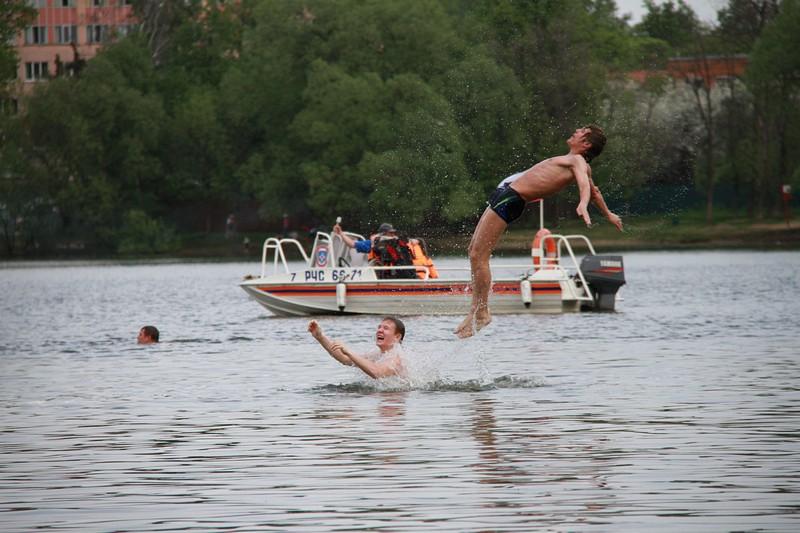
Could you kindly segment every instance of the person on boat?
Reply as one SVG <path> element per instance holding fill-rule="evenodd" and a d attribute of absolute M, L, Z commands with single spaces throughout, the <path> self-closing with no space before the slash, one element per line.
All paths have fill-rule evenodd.
<path fill-rule="evenodd" d="M 590 228 L 591 220 L 587 209 L 590 199 L 605 217 L 621 232 L 623 227 L 620 217 L 609 210 L 598 187 L 592 181 L 590 161 L 601 153 L 606 143 L 605 134 L 599 126 L 591 124 L 576 130 L 566 141 L 569 148 L 568 154 L 547 159 L 522 172 L 513 175 L 501 181 L 489 199 L 487 207 L 481 217 L 472 236 L 468 249 L 471 271 L 472 300 L 469 314 L 456 329 L 455 333 L 461 338 L 469 337 L 490 323 L 491 317 L 488 305 L 488 298 L 491 285 L 490 256 L 499 238 L 509 224 L 520 216 L 529 202 L 555 194 L 573 182 L 577 182 L 580 195 L 577 213 Z"/>
<path fill-rule="evenodd" d="M 397 236 L 397 230 L 389 223 L 381 223 L 376 232 L 372 234 L 369 239 L 355 239 L 345 234 L 340 225 L 338 223 L 333 226 L 334 233 L 338 235 L 347 246 L 356 250 L 357 252 L 371 254 L 373 253 L 373 245 L 376 240 L 382 237 L 392 238 Z"/>
<path fill-rule="evenodd" d="M 417 277 L 421 279 L 434 279 L 439 277 L 438 272 L 428 252 L 426 243 L 422 239 L 412 238 L 408 240 L 413 257 L 412 264 L 420 268 L 416 268 Z"/>
<path fill-rule="evenodd" d="M 321 327 L 316 320 L 310 320 L 308 330 L 312 336 L 331 356 L 342 364 L 348 366 L 356 366 L 371 378 L 376 379 L 392 376 L 406 377 L 407 373 L 403 358 L 403 353 L 401 345 L 405 335 L 405 327 L 402 321 L 394 317 L 384 317 L 378 326 L 375 336 L 377 349 L 362 355 L 357 354 L 340 342 L 329 339 L 323 332 Z"/>
<path fill-rule="evenodd" d="M 438 273 L 429 255 L 424 242 L 419 239 L 406 239 L 398 234 L 397 230 L 390 223 L 382 223 L 375 234 L 371 235 L 369 239 L 355 239 L 345 234 L 339 224 L 334 225 L 333 229 L 334 233 L 341 237 L 344 243 L 358 252 L 368 254 L 368 260 L 371 265 L 380 266 L 419 266 L 413 271 L 383 272 L 389 277 L 414 277 L 415 275 L 421 279 L 430 278 L 438 278 Z"/>
<path fill-rule="evenodd" d="M 155 326 L 147 325 L 142 327 L 139 331 L 137 338 L 137 344 L 151 344 L 158 343 L 160 334 L 158 329 Z"/>

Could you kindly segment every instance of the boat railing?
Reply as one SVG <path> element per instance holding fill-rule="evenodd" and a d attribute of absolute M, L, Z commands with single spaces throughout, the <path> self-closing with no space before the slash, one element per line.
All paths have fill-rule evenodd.
<path fill-rule="evenodd" d="M 285 252 L 283 248 L 284 244 L 294 245 L 298 250 L 307 264 L 309 261 L 309 257 L 300 242 L 295 239 L 287 238 L 280 238 L 270 237 L 265 240 L 262 249 L 262 262 L 261 277 L 264 278 L 267 274 L 267 267 L 269 252 L 273 251 L 272 263 L 273 261 L 273 274 L 278 273 L 279 265 L 282 265 L 285 273 L 290 272 Z"/>
<path fill-rule="evenodd" d="M 267 277 L 267 264 L 272 263 L 272 274 L 279 274 L 281 266 L 284 273 L 291 273 L 284 248 L 285 245 L 296 248 L 302 257 L 308 268 L 324 268 L 350 266 L 354 255 L 337 234 L 330 234 L 323 232 L 317 232 L 310 256 L 298 240 L 290 238 L 280 238 L 270 237 L 265 240 L 262 250 L 262 261 L 261 278 Z M 578 234 L 570 235 L 549 234 L 542 239 L 537 250 L 540 264 L 504 264 L 489 267 L 493 270 L 520 269 L 524 271 L 523 279 L 540 270 L 550 270 L 558 272 L 566 279 L 576 274 L 584 287 L 583 294 L 578 294 L 573 284 L 567 284 L 574 299 L 582 301 L 593 301 L 587 290 L 588 285 L 570 241 L 583 241 L 591 255 L 597 255 L 591 242 L 586 236 Z M 429 269 L 422 265 L 398 266 L 359 265 L 359 268 L 374 271 L 377 278 L 401 281 L 406 278 L 394 278 L 387 276 L 381 276 L 378 272 L 389 272 L 403 270 L 413 270 L 419 275 L 408 279 L 425 280 L 431 279 Z M 436 269 L 441 272 L 470 272 L 470 266 L 460 267 L 441 266 Z M 555 255 L 548 256 L 545 252 L 548 240 L 555 242 Z M 361 235 L 348 233 L 353 239 L 363 239 Z M 571 265 L 565 265 L 566 256 L 570 259 Z M 345 262 L 340 265 L 340 259 Z"/>
<path fill-rule="evenodd" d="M 573 270 L 580 280 L 584 289 L 584 295 L 579 295 L 571 285 L 569 285 L 572 295 L 576 300 L 585 301 L 593 301 L 593 298 L 588 293 L 588 284 L 585 278 L 571 244 L 570 241 L 582 241 L 586 246 L 590 255 L 596 255 L 595 250 L 590 240 L 584 235 L 578 234 L 566 235 L 554 234 L 544 235 L 540 242 L 538 250 L 533 251 L 540 259 L 540 264 L 535 266 L 535 270 L 557 270 L 562 271 L 565 276 L 569 277 L 573 274 L 569 270 Z M 549 256 L 546 254 L 547 246 L 547 241 L 553 241 L 555 244 L 556 256 Z M 571 261 L 571 265 L 564 266 L 562 247 L 567 253 Z"/>
<path fill-rule="evenodd" d="M 267 277 L 267 265 L 271 262 L 273 266 L 272 274 L 280 273 L 280 266 L 283 273 L 290 273 L 289 267 L 284 246 L 288 245 L 290 249 L 295 248 L 299 251 L 305 263 L 309 268 L 335 266 L 350 266 L 353 261 L 353 256 L 361 254 L 351 252 L 340 236 L 336 234 L 329 234 L 325 232 L 317 232 L 312 248 L 312 252 L 310 256 L 297 239 L 270 237 L 265 240 L 262 249 L 262 262 L 261 277 Z M 363 239 L 362 235 L 346 232 L 348 236 L 356 240 Z"/>

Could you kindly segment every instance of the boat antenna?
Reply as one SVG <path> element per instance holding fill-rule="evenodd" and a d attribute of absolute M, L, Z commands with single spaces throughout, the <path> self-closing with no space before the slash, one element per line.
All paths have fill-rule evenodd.
<path fill-rule="evenodd" d="M 544 215 L 543 198 L 539 198 L 539 213 L 540 229 L 544 229 Z"/>

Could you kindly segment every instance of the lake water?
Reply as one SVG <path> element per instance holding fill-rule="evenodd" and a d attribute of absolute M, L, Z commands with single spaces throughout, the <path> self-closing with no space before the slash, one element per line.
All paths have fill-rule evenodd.
<path fill-rule="evenodd" d="M 0 531 L 532 531 L 798 531 L 800 523 L 800 252 L 666 252 L 625 254 L 627 284 L 617 313 L 495 317 L 495 322 L 476 337 L 462 342 L 451 335 L 459 317 L 408 317 L 406 347 L 415 361 L 419 380 L 411 390 L 389 390 L 334 362 L 305 332 L 307 319 L 273 318 L 236 286 L 242 275 L 260 270 L 256 263 L 60 264 L 0 264 Z M 378 321 L 375 317 L 322 317 L 327 333 L 366 351 Z M 136 346 L 138 327 L 151 323 L 160 327 L 163 342 L 154 346 Z"/>

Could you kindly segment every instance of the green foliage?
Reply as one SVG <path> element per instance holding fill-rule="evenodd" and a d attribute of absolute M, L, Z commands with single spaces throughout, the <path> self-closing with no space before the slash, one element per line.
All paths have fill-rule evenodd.
<path fill-rule="evenodd" d="M 795 148 L 800 141 L 800 107 L 797 102 L 800 97 L 800 36 L 797 29 L 800 24 L 800 0 L 783 0 L 779 13 L 766 24 L 754 46 L 746 78 L 747 85 L 753 95 L 753 112 L 757 127 L 755 155 L 758 161 L 758 171 L 756 188 L 759 192 L 758 207 L 761 215 L 780 210 L 779 186 L 787 181 L 794 170 L 800 163 L 800 154 Z"/>
<path fill-rule="evenodd" d="M 755 45 L 752 54 L 752 60 L 748 73 L 754 82 L 764 82 L 770 80 L 789 83 L 796 87 L 800 87 L 800 25 L 800 2 L 796 0 L 783 0 L 780 12 L 771 23 L 766 26 L 763 33 Z"/>
<path fill-rule="evenodd" d="M 53 212 L 53 205 L 50 196 L 53 192 L 45 171 L 26 156 L 31 150 L 30 139 L 20 117 L 0 114 L 0 255 L 12 256 L 22 253 L 34 253 L 48 248 L 56 230 L 56 218 Z"/>
<path fill-rule="evenodd" d="M 309 187 L 309 206 L 319 217 L 334 212 L 347 212 L 348 217 L 365 221 L 387 214 L 408 224 L 419 224 L 434 205 L 444 203 L 453 184 L 463 180 L 464 172 L 459 132 L 448 103 L 420 78 L 412 75 L 398 75 L 385 82 L 375 73 L 352 76 L 319 60 L 313 66 L 304 98 L 306 104 L 291 126 L 291 133 L 311 161 L 300 164 L 300 172 Z"/>
<path fill-rule="evenodd" d="M 640 23 L 636 27 L 636 31 L 643 35 L 666 42 L 671 48 L 673 54 L 679 55 L 687 53 L 691 48 L 699 23 L 693 10 L 682 0 L 673 1 L 669 0 L 657 3 L 653 0 L 645 0 L 644 2 L 647 12 Z"/>
<path fill-rule="evenodd" d="M 780 0 L 729 0 L 728 5 L 718 12 L 719 26 L 718 32 L 728 46 L 728 52 L 739 53 L 749 53 L 766 25 L 779 11 Z"/>
<path fill-rule="evenodd" d="M 0 2 L 0 98 L 5 97 L 6 83 L 14 78 L 18 59 L 13 46 L 16 35 L 24 30 L 35 18 L 37 14 L 36 10 L 26 2 L 12 0 Z"/>
<path fill-rule="evenodd" d="M 524 90 L 511 69 L 496 62 L 481 48 L 477 48 L 462 61 L 453 65 L 439 80 L 440 90 L 450 103 L 460 130 L 464 151 L 464 162 L 471 178 L 480 185 L 481 194 L 487 193 L 497 185 L 498 176 L 515 171 L 529 164 L 533 159 L 531 141 L 535 134 L 531 130 L 531 120 L 541 121 L 542 109 L 533 110 Z"/>
<path fill-rule="evenodd" d="M 104 48 L 77 77 L 52 79 L 23 103 L 24 114 L 3 123 L 0 150 L 0 209 L 11 253 L 57 241 L 82 242 L 92 250 L 159 254 L 170 247 L 168 216 L 185 230 L 199 231 L 214 210 L 235 211 L 239 203 L 257 201 L 264 220 L 277 221 L 285 213 L 309 226 L 341 214 L 356 231 L 386 220 L 422 235 L 471 225 L 489 193 L 501 178 L 566 150 L 564 140 L 578 126 L 594 121 L 604 126 L 610 140 L 603 155 L 593 163 L 594 177 L 612 206 L 647 197 L 650 186 L 681 189 L 692 185 L 699 152 L 691 114 L 663 112 L 664 103 L 680 94 L 681 82 L 653 75 L 640 87 L 628 82 L 630 70 L 665 68 L 668 56 L 754 50 L 746 87 L 728 83 L 714 105 L 715 175 L 720 187 L 734 187 L 739 202 L 763 195 L 799 168 L 800 122 L 798 107 L 798 0 L 758 0 L 731 0 L 721 9 L 719 28 L 704 27 L 684 1 L 646 2 L 647 14 L 635 28 L 618 15 L 613 0 L 424 0 L 387 2 L 382 0 L 247 0 L 228 2 L 134 0 L 134 8 L 141 25 L 136 33 Z M 206 214 L 182 220 L 176 211 Z"/>
<path fill-rule="evenodd" d="M 207 88 L 191 90 L 183 102 L 177 106 L 165 134 L 168 148 L 165 160 L 168 166 L 167 179 L 175 197 L 184 200 L 196 201 L 223 196 L 237 189 L 231 181 L 231 168 L 229 162 L 229 150 L 225 132 L 217 116 L 216 92 Z"/>
<path fill-rule="evenodd" d="M 131 255 L 141 255 L 174 251 L 180 246 L 180 242 L 174 230 L 161 221 L 151 218 L 142 210 L 135 209 L 127 212 L 124 217 L 121 229 L 119 233 L 117 250 L 120 254 Z"/>

